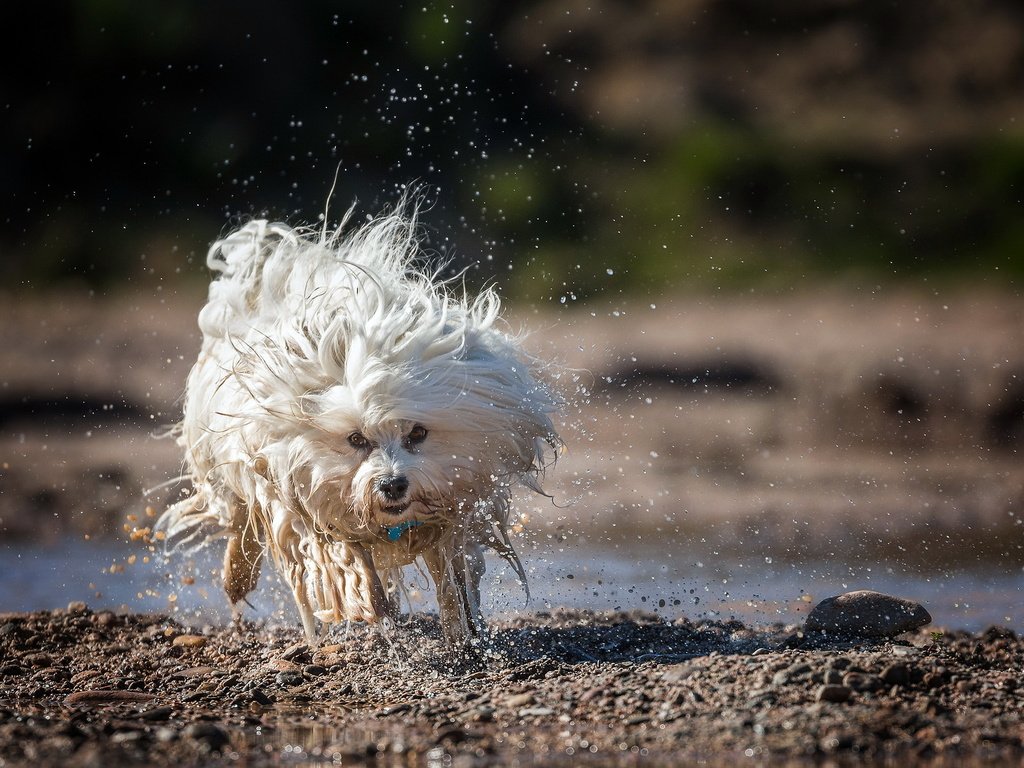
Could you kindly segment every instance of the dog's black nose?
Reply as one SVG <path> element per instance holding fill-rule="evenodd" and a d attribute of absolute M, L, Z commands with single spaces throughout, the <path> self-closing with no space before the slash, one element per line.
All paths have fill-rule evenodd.
<path fill-rule="evenodd" d="M 409 481 L 403 476 L 389 476 L 380 479 L 377 483 L 378 490 L 387 500 L 396 501 L 402 499 L 409 488 Z"/>

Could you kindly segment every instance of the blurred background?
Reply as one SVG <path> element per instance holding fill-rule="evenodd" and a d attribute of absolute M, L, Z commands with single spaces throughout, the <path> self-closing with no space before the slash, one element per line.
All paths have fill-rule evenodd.
<path fill-rule="evenodd" d="M 1024 210 L 1024 9 L 1010 0 L 945 3 L 561 0 L 433 3 L 304 2 L 142 3 L 78 0 L 14 5 L 6 13 L 9 42 L 0 53 L 0 317 L 0 610 L 51 607 L 70 599 L 143 608 L 222 605 L 201 561 L 195 587 L 142 543 L 148 515 L 175 494 L 181 456 L 172 441 L 153 437 L 180 416 L 179 395 L 200 341 L 194 324 L 207 284 L 205 249 L 220 233 L 254 216 L 303 223 L 335 222 L 353 202 L 359 216 L 378 213 L 414 184 L 428 199 L 423 245 L 474 286 L 497 282 L 516 327 L 531 328 L 531 349 L 560 363 L 568 452 L 547 482 L 556 503 L 524 497 L 524 551 L 538 601 L 793 621 L 818 597 L 860 586 L 920 598 L 945 625 L 1024 624 L 1024 353 Z"/>

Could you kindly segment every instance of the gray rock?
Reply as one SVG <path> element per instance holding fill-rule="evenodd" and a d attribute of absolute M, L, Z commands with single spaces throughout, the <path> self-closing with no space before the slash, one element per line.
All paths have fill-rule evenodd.
<path fill-rule="evenodd" d="M 835 703 L 841 703 L 849 700 L 853 692 L 851 688 L 842 685 L 828 684 L 820 687 L 817 691 L 815 697 L 817 701 L 821 701 Z"/>
<path fill-rule="evenodd" d="M 276 675 L 276 681 L 279 686 L 287 688 L 299 686 L 304 682 L 304 678 L 301 672 L 289 671 L 281 672 Z"/>
<path fill-rule="evenodd" d="M 900 685 L 905 686 L 911 682 L 911 673 L 910 669 L 906 664 L 900 663 L 894 663 L 886 666 L 883 670 L 880 675 L 881 680 L 887 685 Z"/>
<path fill-rule="evenodd" d="M 810 612 L 805 623 L 805 629 L 850 637 L 890 637 L 922 627 L 931 622 L 931 616 L 919 603 L 868 590 L 860 590 L 825 599 Z"/>

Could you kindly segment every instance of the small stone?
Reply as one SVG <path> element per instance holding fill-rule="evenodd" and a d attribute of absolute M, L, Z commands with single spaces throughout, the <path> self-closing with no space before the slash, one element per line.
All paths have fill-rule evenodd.
<path fill-rule="evenodd" d="M 24 662 L 34 667 L 49 667 L 53 665 L 53 659 L 48 654 L 40 652 L 29 654 L 23 657 Z"/>
<path fill-rule="evenodd" d="M 176 636 L 171 644 L 176 647 L 197 648 L 204 646 L 207 642 L 207 637 L 200 635 L 185 634 Z"/>
<path fill-rule="evenodd" d="M 301 669 L 300 665 L 288 660 L 281 658 L 277 658 L 272 660 L 268 663 L 268 667 L 272 670 L 279 672 L 299 672 Z"/>
<path fill-rule="evenodd" d="M 168 706 L 162 706 L 146 710 L 139 714 L 139 719 L 149 722 L 158 722 L 167 721 L 173 713 L 172 707 Z"/>
<path fill-rule="evenodd" d="M 218 751 L 231 741 L 226 731 L 213 723 L 201 722 L 196 722 L 186 727 L 183 732 L 184 736 L 203 744 L 212 751 Z"/>
<path fill-rule="evenodd" d="M 299 642 L 290 646 L 283 651 L 281 655 L 282 659 L 299 663 L 303 661 L 308 661 L 309 653 L 309 646 L 303 642 Z"/>
<path fill-rule="evenodd" d="M 272 705 L 274 700 L 269 696 L 259 687 L 255 687 L 250 692 L 253 701 L 262 706 L 267 706 Z"/>
<path fill-rule="evenodd" d="M 495 708 L 492 706 L 486 705 L 482 705 L 471 709 L 470 719 L 477 722 L 490 722 L 494 720 Z"/>
<path fill-rule="evenodd" d="M 922 627 L 931 622 L 931 616 L 919 603 L 868 590 L 860 590 L 825 599 L 810 612 L 805 623 L 806 629 L 851 637 L 890 637 Z"/>
<path fill-rule="evenodd" d="M 783 670 L 776 672 L 772 680 L 772 684 L 778 686 L 787 684 L 792 681 L 800 679 L 809 676 L 812 671 L 811 665 L 805 662 L 797 662 Z"/>
<path fill-rule="evenodd" d="M 331 644 L 322 646 L 319 650 L 323 653 L 329 655 L 338 653 L 342 650 L 344 646 L 340 644 Z"/>
<path fill-rule="evenodd" d="M 295 687 L 301 685 L 304 681 L 303 675 L 297 671 L 284 671 L 277 674 L 275 679 L 278 685 L 286 688 Z"/>
<path fill-rule="evenodd" d="M 534 694 L 531 692 L 527 692 L 508 697 L 505 702 L 508 707 L 513 708 L 524 707 L 534 702 Z"/>
<path fill-rule="evenodd" d="M 815 694 L 815 699 L 820 702 L 841 703 L 848 701 L 852 697 L 853 690 L 847 686 L 835 684 L 827 684 L 820 687 Z"/>
<path fill-rule="evenodd" d="M 876 690 L 881 687 L 881 681 L 877 676 L 859 672 L 852 671 L 846 673 L 843 678 L 843 685 L 856 691 L 871 691 Z"/>
<path fill-rule="evenodd" d="M 548 707 L 538 706 L 536 707 L 530 707 L 521 709 L 518 713 L 520 717 L 544 717 L 554 714 L 554 710 Z"/>
<path fill-rule="evenodd" d="M 171 674 L 171 678 L 184 679 L 199 677 L 208 677 L 214 674 L 217 670 L 213 666 L 202 665 L 179 670 Z"/>
<path fill-rule="evenodd" d="M 304 666 L 302 671 L 308 676 L 315 677 L 321 676 L 327 673 L 327 669 L 320 665 L 312 664 Z"/>
<path fill-rule="evenodd" d="M 67 605 L 66 614 L 79 614 L 87 612 L 87 606 L 85 602 L 81 601 L 72 601 Z"/>
<path fill-rule="evenodd" d="M 911 676 L 909 667 L 905 664 L 899 663 L 894 663 L 885 667 L 880 674 L 881 681 L 888 686 L 896 685 L 905 686 L 910 682 Z"/>

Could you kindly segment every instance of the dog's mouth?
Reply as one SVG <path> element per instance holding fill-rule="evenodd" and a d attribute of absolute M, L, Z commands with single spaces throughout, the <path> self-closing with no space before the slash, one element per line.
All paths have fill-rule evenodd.
<path fill-rule="evenodd" d="M 413 502 L 409 501 L 401 504 L 389 506 L 382 506 L 381 511 L 390 516 L 395 517 L 402 515 L 409 509 Z"/>
<path fill-rule="evenodd" d="M 410 516 L 425 517 L 429 517 L 433 515 L 434 511 L 427 502 L 417 499 L 412 499 L 407 501 L 395 504 L 387 505 L 380 505 L 377 509 L 388 519 L 392 519 L 404 516 L 410 512 Z"/>

